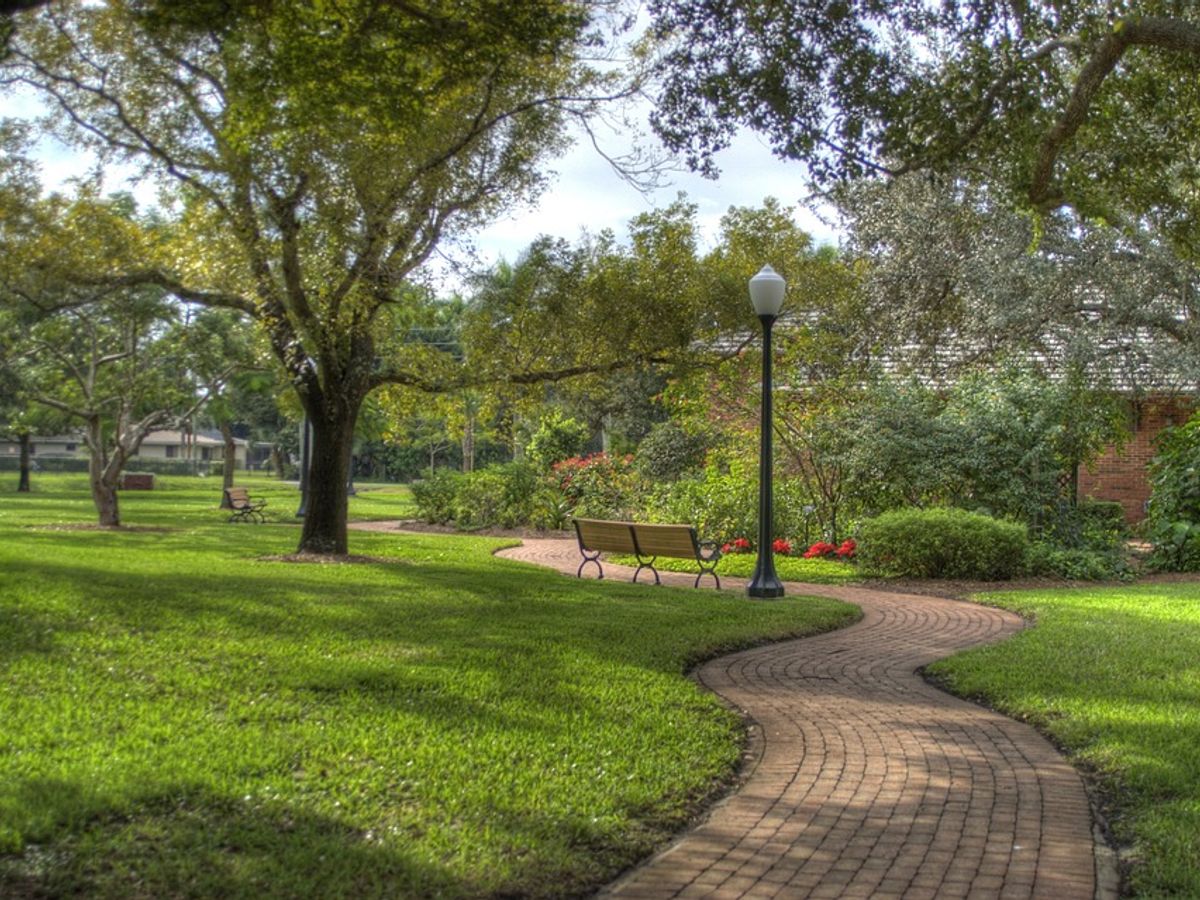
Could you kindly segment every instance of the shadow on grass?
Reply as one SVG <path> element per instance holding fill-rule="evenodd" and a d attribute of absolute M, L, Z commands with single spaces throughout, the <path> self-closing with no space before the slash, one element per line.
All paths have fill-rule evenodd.
<path fill-rule="evenodd" d="M 38 898 L 63 896 L 116 897 L 376 897 L 479 896 L 478 886 L 456 879 L 435 861 L 420 859 L 410 850 L 403 822 L 383 826 L 378 832 L 359 830 L 342 819 L 291 803 L 223 796 L 206 790 L 180 788 L 175 794 L 140 798 L 136 819 L 114 810 L 96 815 L 50 846 L 28 845 L 17 853 L 0 854 L 0 896 L 7 898 Z M 32 799 L 84 791 L 84 785 L 57 781 L 26 783 L 23 790 Z"/>

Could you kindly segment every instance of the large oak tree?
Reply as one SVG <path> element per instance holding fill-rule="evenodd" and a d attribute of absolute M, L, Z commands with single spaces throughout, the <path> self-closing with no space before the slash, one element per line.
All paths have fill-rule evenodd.
<path fill-rule="evenodd" d="M 448 386 L 426 354 L 396 337 L 405 295 L 403 286 L 443 241 L 537 190 L 545 157 L 561 148 L 564 120 L 591 115 L 602 100 L 619 92 L 616 67 L 599 72 L 603 5 L 561 0 L 435 2 L 355 0 L 339 3 L 198 2 L 175 4 L 115 0 L 99 5 L 62 0 L 20 18 L 1 77 L 37 88 L 55 108 L 58 132 L 111 158 L 137 163 L 171 189 L 179 224 L 172 239 L 155 238 L 131 254 L 92 261 L 96 281 L 154 283 L 189 301 L 237 310 L 259 323 L 313 425 L 312 486 L 300 550 L 337 554 L 346 551 L 346 473 L 356 417 L 367 394 L 384 383 L 408 384 L 436 390 Z"/>

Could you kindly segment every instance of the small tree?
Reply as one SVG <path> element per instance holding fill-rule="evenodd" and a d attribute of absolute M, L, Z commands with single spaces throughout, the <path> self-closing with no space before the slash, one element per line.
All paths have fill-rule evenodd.
<path fill-rule="evenodd" d="M 526 454 L 535 465 L 547 470 L 555 463 L 581 454 L 589 437 L 586 425 L 564 415 L 561 410 L 553 409 L 544 415 L 526 445 Z"/>
<path fill-rule="evenodd" d="M 36 310 L 8 310 L 4 327 L 12 334 L 23 320 L 22 335 L 6 355 L 27 365 L 31 398 L 81 426 L 89 457 L 89 483 L 101 526 L 121 525 L 117 489 L 125 465 L 151 431 L 187 420 L 199 410 L 223 380 L 214 375 L 202 390 L 187 362 L 191 353 L 186 329 L 178 328 L 177 308 L 154 289 L 113 291 L 83 302 Z"/>

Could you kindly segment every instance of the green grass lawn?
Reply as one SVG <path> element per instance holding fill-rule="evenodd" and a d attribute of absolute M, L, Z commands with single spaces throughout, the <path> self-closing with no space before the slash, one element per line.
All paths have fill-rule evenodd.
<path fill-rule="evenodd" d="M 1035 618 L 1036 626 L 1001 644 L 978 649 L 932 666 L 931 673 L 963 695 L 980 697 L 1010 715 L 1032 721 L 1068 751 L 1075 763 L 1094 772 L 1111 803 L 1111 823 L 1118 840 L 1129 846 L 1129 886 L 1138 897 L 1200 897 L 1200 583 L 1179 583 L 993 594 L 981 599 Z"/>
<path fill-rule="evenodd" d="M 776 571 L 781 580 L 822 584 L 840 584 L 857 581 L 863 581 L 864 577 L 853 564 L 834 560 L 820 559 L 809 559 L 776 555 L 774 559 Z M 721 576 L 750 577 L 753 573 L 757 558 L 754 553 L 746 554 L 731 554 L 722 557 L 717 566 L 717 574 Z M 695 574 L 699 570 L 694 560 L 663 558 L 655 561 L 655 567 L 661 570 Z M 634 556 L 606 555 L 605 559 L 619 564 L 637 566 L 637 560 Z M 711 585 L 711 579 L 704 580 Z"/>
<path fill-rule="evenodd" d="M 159 491 L 122 494 L 124 532 L 54 527 L 96 521 L 82 476 L 35 476 L 35 493 L 15 495 L 15 475 L 0 488 L 0 896 L 183 897 L 559 896 L 577 894 L 606 881 L 669 835 L 736 766 L 742 739 L 738 720 L 682 675 L 691 663 L 724 649 L 845 624 L 857 615 L 852 607 L 809 597 L 759 605 L 730 594 L 580 581 L 492 556 L 497 539 L 351 532 L 351 551 L 381 560 L 352 566 L 260 561 L 296 549 L 296 490 L 261 479 L 245 482 L 270 500 L 268 525 L 224 524 L 218 480 L 162 477 Z M 406 514 L 407 496 L 381 487 L 351 501 L 354 517 L 395 518 Z"/>

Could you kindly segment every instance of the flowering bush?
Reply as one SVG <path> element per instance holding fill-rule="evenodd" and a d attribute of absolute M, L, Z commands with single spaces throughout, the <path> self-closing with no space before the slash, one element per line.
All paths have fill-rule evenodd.
<path fill-rule="evenodd" d="M 629 517 L 634 503 L 636 484 L 632 455 L 617 457 L 602 452 L 580 457 L 570 457 L 552 465 L 551 477 L 576 516 L 602 518 Z"/>
<path fill-rule="evenodd" d="M 790 555 L 792 552 L 792 545 L 785 539 L 780 538 L 773 541 L 772 548 L 775 553 L 785 555 Z"/>
<path fill-rule="evenodd" d="M 839 559 L 848 560 L 854 558 L 856 550 L 856 542 L 852 539 L 847 539 L 840 544 L 836 551 L 836 555 Z"/>
<path fill-rule="evenodd" d="M 731 554 L 741 554 L 750 553 L 752 548 L 751 542 L 744 537 L 740 537 L 731 542 L 725 543 L 722 547 L 722 554 L 726 555 Z"/>
<path fill-rule="evenodd" d="M 838 549 L 831 543 L 824 541 L 819 541 L 812 544 L 803 555 L 804 559 L 825 558 L 831 558 L 837 555 Z"/>

